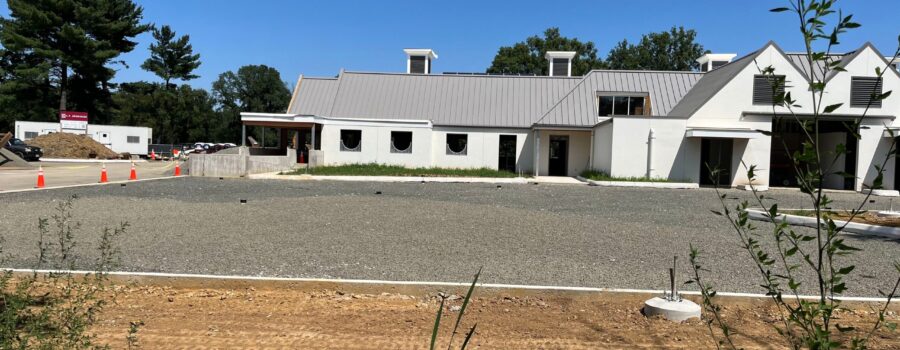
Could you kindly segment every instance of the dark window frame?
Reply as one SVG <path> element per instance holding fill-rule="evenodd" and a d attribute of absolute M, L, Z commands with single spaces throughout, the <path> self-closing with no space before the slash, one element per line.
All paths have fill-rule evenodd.
<path fill-rule="evenodd" d="M 624 93 L 620 94 L 610 93 L 599 93 L 597 96 L 596 109 L 597 107 L 597 116 L 601 117 L 622 116 L 649 116 L 650 112 L 647 107 L 649 103 L 649 95 L 645 94 Z M 636 100 L 640 100 L 641 114 L 632 113 L 633 109 L 631 103 Z M 625 113 L 620 113 L 616 107 L 616 104 L 620 99 L 625 101 L 624 103 Z M 604 108 L 604 102 L 609 103 L 609 108 Z M 609 114 L 603 114 L 608 110 Z"/>
<path fill-rule="evenodd" d="M 445 137 L 446 155 L 467 156 L 468 146 L 468 133 L 446 133 Z M 455 138 L 455 139 L 459 145 L 459 140 L 462 140 L 462 149 L 458 150 L 454 150 L 451 146 L 451 138 Z"/>
<path fill-rule="evenodd" d="M 412 131 L 391 131 L 390 140 L 390 153 L 407 154 L 411 154 L 413 147 L 413 136 L 414 136 Z M 402 135 L 407 135 L 408 133 L 409 140 L 406 148 L 402 149 L 396 146 L 395 139 Z"/>
<path fill-rule="evenodd" d="M 362 140 L 362 130 L 358 129 L 340 129 L 339 134 L 340 152 L 361 152 Z M 356 145 L 353 147 L 348 146 L 345 142 L 345 132 L 347 138 L 355 134 L 356 136 Z M 352 140 L 347 141 L 353 141 Z"/>

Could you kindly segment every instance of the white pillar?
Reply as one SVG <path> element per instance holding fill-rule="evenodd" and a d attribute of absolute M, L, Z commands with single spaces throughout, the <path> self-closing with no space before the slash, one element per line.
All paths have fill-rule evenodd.
<path fill-rule="evenodd" d="M 246 125 L 244 124 L 242 124 L 242 131 L 241 146 L 246 146 L 246 140 L 247 136 L 246 131 Z"/>
<path fill-rule="evenodd" d="M 540 172 L 539 173 L 540 163 L 540 133 L 538 129 L 534 129 L 535 140 L 534 167 L 534 176 L 539 176 Z"/>

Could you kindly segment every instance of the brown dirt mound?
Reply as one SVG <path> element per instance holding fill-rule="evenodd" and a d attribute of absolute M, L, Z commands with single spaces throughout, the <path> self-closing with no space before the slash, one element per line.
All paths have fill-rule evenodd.
<path fill-rule="evenodd" d="M 41 147 L 45 157 L 50 158 L 86 158 L 109 159 L 118 159 L 119 155 L 100 143 L 85 135 L 58 132 L 39 136 L 29 141 L 28 144 Z"/>

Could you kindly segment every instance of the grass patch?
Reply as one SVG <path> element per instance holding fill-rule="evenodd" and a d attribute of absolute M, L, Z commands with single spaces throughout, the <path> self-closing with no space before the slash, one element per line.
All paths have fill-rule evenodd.
<path fill-rule="evenodd" d="M 581 173 L 580 176 L 589 180 L 600 181 L 614 181 L 637 182 L 673 182 L 668 179 L 664 178 L 631 177 L 614 177 L 604 172 L 595 170 L 586 170 Z"/>
<path fill-rule="evenodd" d="M 433 177 L 477 177 L 500 178 L 509 178 L 520 177 L 515 173 L 487 168 L 467 169 L 433 168 L 408 168 L 400 166 L 376 164 L 371 163 L 369 164 L 354 164 L 334 166 L 322 166 L 310 168 L 308 173 L 306 169 L 299 169 L 289 172 L 283 172 L 282 175 L 299 175 L 303 174 L 320 175 L 368 176 L 410 176 Z"/>

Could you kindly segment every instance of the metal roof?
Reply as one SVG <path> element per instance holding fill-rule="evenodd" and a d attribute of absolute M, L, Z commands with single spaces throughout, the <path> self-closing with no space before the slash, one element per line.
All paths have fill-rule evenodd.
<path fill-rule="evenodd" d="M 290 106 L 289 113 L 317 115 L 340 118 L 413 119 L 430 120 L 436 125 L 527 128 L 533 124 L 534 120 L 558 101 L 580 81 L 581 77 L 473 76 L 413 74 L 349 72 L 343 72 L 334 85 L 322 84 L 310 85 L 302 81 L 295 106 Z M 331 108 L 321 109 L 330 92 L 332 103 Z M 318 85 L 329 91 L 305 92 L 306 89 L 316 89 Z M 306 97 L 315 101 L 302 101 Z"/>
<path fill-rule="evenodd" d="M 536 124 L 545 125 L 594 126 L 597 122 L 596 93 L 649 93 L 651 113 L 655 116 L 668 116 L 671 110 L 692 88 L 703 77 L 704 73 L 680 71 L 635 71 L 613 70 L 593 70 L 582 81 L 554 106 L 540 117 Z"/>
<path fill-rule="evenodd" d="M 293 114 L 318 115 L 328 115 L 334 102 L 334 98 L 339 82 L 337 78 L 311 78 L 301 77 L 298 82 L 295 102 L 289 106 L 288 113 Z"/>
<path fill-rule="evenodd" d="M 796 66 L 797 66 L 799 71 L 808 79 L 812 75 L 816 81 L 822 81 L 824 69 L 827 63 L 838 61 L 842 61 L 846 54 L 831 54 L 825 57 L 825 60 L 814 61 L 812 65 L 812 69 L 806 53 L 786 53 L 786 58 Z"/>

